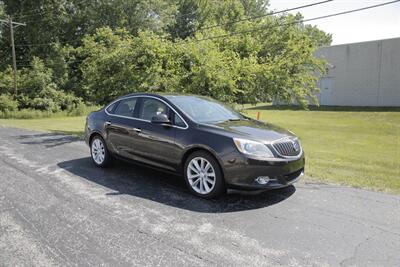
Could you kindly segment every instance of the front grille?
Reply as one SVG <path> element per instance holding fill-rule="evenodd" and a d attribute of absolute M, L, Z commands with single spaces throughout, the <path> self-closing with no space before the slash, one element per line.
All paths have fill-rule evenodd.
<path fill-rule="evenodd" d="M 272 145 L 273 147 L 280 156 L 288 157 L 297 156 L 301 153 L 301 147 L 299 142 L 297 138 L 284 138 L 286 139 L 279 140 L 273 143 Z"/>

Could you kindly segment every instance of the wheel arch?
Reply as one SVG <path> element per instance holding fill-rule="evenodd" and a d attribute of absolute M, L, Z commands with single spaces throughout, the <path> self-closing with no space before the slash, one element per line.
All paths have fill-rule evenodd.
<path fill-rule="evenodd" d="M 192 146 L 185 151 L 182 157 L 181 162 L 180 169 L 183 174 L 184 170 L 185 163 L 188 157 L 193 153 L 197 151 L 203 151 L 207 153 L 213 157 L 215 159 L 221 170 L 223 180 L 225 181 L 225 171 L 223 165 L 216 152 L 210 148 L 206 146 L 200 145 L 196 145 Z"/>
<path fill-rule="evenodd" d="M 99 135 L 105 142 L 105 139 L 102 134 L 98 131 L 92 131 L 94 132 L 90 133 L 88 140 L 88 145 L 90 146 L 91 143 L 93 139 L 96 135 Z"/>

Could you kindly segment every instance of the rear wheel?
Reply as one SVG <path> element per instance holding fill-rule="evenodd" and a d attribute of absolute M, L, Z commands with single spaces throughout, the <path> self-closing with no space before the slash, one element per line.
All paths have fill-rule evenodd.
<path fill-rule="evenodd" d="M 198 151 L 191 154 L 187 159 L 185 163 L 184 172 L 185 180 L 188 187 L 191 192 L 196 195 L 200 197 L 209 199 L 214 198 L 222 194 L 225 190 L 225 183 L 223 178 L 221 169 L 214 157 L 207 153 L 202 151 Z"/>
<path fill-rule="evenodd" d="M 91 142 L 90 146 L 92 161 L 93 159 L 94 164 L 99 167 L 105 167 L 110 164 L 111 158 L 111 156 L 105 144 L 104 140 L 101 136 L 97 135 L 91 140 Z"/>

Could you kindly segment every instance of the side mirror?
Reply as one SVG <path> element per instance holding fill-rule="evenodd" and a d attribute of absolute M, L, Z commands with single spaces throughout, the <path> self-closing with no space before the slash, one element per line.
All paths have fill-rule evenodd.
<path fill-rule="evenodd" d="M 158 124 L 171 124 L 171 121 L 169 120 L 167 115 L 165 114 L 158 114 L 154 116 L 153 116 L 151 120 L 151 123 Z"/>

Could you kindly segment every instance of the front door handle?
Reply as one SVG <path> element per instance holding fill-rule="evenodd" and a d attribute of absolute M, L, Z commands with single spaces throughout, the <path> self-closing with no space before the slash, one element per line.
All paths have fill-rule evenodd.
<path fill-rule="evenodd" d="M 143 131 L 139 128 L 133 128 L 134 131 L 138 133 L 142 132 Z"/>
<path fill-rule="evenodd" d="M 106 126 L 110 126 L 111 124 L 111 122 L 110 121 L 106 121 L 105 124 Z"/>

